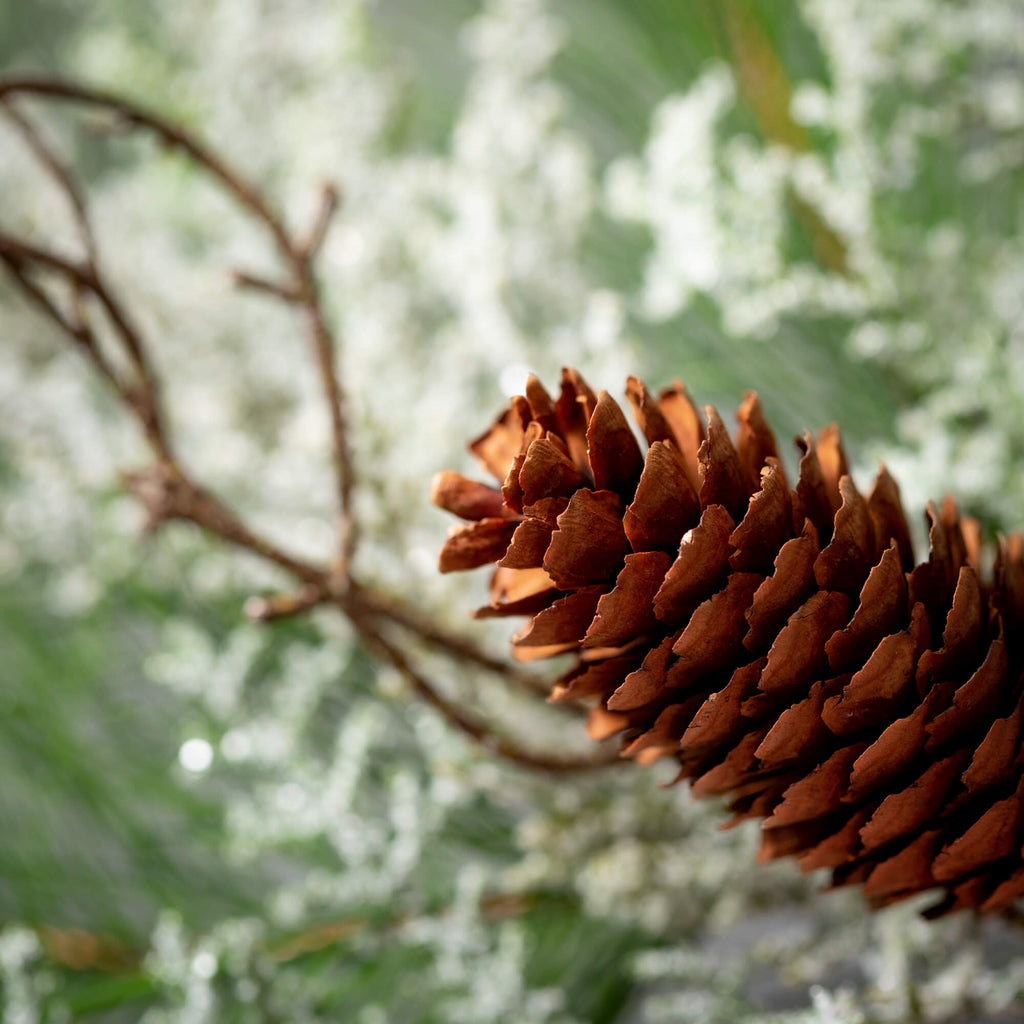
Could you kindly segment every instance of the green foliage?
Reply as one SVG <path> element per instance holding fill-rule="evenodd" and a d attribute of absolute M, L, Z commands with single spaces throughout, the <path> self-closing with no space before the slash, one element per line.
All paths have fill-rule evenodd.
<path fill-rule="evenodd" d="M 161 907 L 178 908 L 195 928 L 207 928 L 225 914 L 252 911 L 257 905 L 258 879 L 234 874 L 216 853 L 224 840 L 220 801 L 186 784 L 173 772 L 178 743 L 168 724 L 181 720 L 188 710 L 173 694 L 147 680 L 139 669 L 161 621 L 177 611 L 178 594 L 148 589 L 139 579 L 125 581 L 85 613 L 71 617 L 58 614 L 40 599 L 38 572 L 29 568 L 0 590 L 0 647 L 4 652 L 4 743 L 0 752 L 0 819 L 12 840 L 0 846 L 0 913 L 4 918 L 107 932 L 137 944 L 145 941 Z"/>

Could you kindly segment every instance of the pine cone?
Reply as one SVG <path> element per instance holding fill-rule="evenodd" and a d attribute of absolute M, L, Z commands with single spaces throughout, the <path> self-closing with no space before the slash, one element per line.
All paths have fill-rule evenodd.
<path fill-rule="evenodd" d="M 928 511 L 930 558 L 916 567 L 897 485 L 883 467 L 866 499 L 852 482 L 836 427 L 799 439 L 799 479 L 791 490 L 755 393 L 746 394 L 734 442 L 713 406 L 702 417 L 679 382 L 655 400 L 638 379 L 629 378 L 626 393 L 648 448 L 644 456 L 618 404 L 604 392 L 596 396 L 576 372 L 564 369 L 557 400 L 536 380 L 469 449 L 501 484 L 500 490 L 447 471 L 434 480 L 433 501 L 471 523 L 453 530 L 439 555 L 442 573 L 496 563 L 489 603 L 475 617 L 529 615 L 531 620 L 513 639 L 513 654 L 522 661 L 573 652 L 575 665 L 556 681 L 551 699 L 592 701 L 588 730 L 596 740 L 621 733 L 622 753 L 644 764 L 671 755 L 696 796 L 725 795 L 735 823 L 750 817 L 764 818 L 760 860 L 795 855 L 802 870 L 831 867 L 834 885 L 859 884 L 875 908 L 937 886 L 946 889 L 932 916 L 967 907 L 994 912 L 1024 896 L 1021 660 L 1024 584 L 1021 537 L 1000 538 L 991 581 L 980 572 L 978 524 L 960 517 L 951 499 Z"/>

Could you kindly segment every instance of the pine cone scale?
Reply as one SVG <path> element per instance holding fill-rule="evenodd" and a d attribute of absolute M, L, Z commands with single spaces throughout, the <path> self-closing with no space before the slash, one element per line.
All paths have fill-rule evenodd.
<path fill-rule="evenodd" d="M 557 518 L 557 524 L 542 560 L 542 566 L 560 589 L 570 590 L 615 578 L 630 550 L 622 523 L 621 506 L 617 497 L 612 491 L 580 489 L 572 496 L 566 509 Z"/>
<path fill-rule="evenodd" d="M 728 539 L 734 527 L 733 520 L 721 505 L 712 505 L 705 509 L 697 526 L 684 535 L 679 546 L 678 553 L 654 599 L 656 616 L 667 625 L 673 625 L 686 617 L 724 580 L 730 551 Z"/>
<path fill-rule="evenodd" d="M 599 600 L 595 614 L 582 639 L 582 647 L 615 646 L 657 628 L 659 624 L 654 608 L 654 598 L 664 579 L 672 560 L 670 556 L 661 551 L 645 551 L 625 556 L 623 569 L 618 576 L 614 587 Z"/>
<path fill-rule="evenodd" d="M 684 533 L 698 522 L 700 517 L 700 502 L 688 479 L 684 462 L 677 449 L 668 442 L 657 440 L 649 448 L 634 498 L 627 508 L 623 519 L 625 532 L 634 552 L 658 549 L 675 551 Z"/>

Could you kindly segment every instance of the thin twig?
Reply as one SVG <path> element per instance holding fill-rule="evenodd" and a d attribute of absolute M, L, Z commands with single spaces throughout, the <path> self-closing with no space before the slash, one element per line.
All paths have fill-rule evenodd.
<path fill-rule="evenodd" d="M 139 420 L 158 458 L 157 463 L 145 470 L 125 475 L 125 483 L 147 509 L 152 528 L 169 519 L 188 520 L 222 539 L 275 563 L 305 583 L 322 588 L 326 586 L 327 574 L 319 568 L 288 554 L 267 539 L 251 531 L 218 499 L 194 483 L 180 468 L 171 454 L 171 444 L 164 430 L 155 395 L 155 379 L 150 375 L 141 387 L 133 387 L 123 382 L 103 356 L 87 324 L 72 324 L 46 293 L 25 273 L 24 264 L 35 262 L 65 277 L 72 286 L 86 288 L 102 302 L 107 310 L 117 310 L 124 331 L 132 331 L 119 305 L 97 279 L 91 268 L 79 266 L 44 249 L 24 243 L 0 231 L 0 258 L 27 296 L 86 353 L 102 377 L 107 380 Z M 141 354 L 142 346 L 136 335 L 135 346 Z M 148 366 L 143 356 L 141 366 Z"/>
<path fill-rule="evenodd" d="M 105 311 L 117 333 L 140 378 L 141 385 L 156 392 L 155 377 L 139 333 L 118 300 L 116 300 L 94 264 L 77 262 L 61 256 L 54 252 L 0 231 L 0 253 L 20 263 L 36 264 L 61 275 L 77 288 L 92 293 Z"/>
<path fill-rule="evenodd" d="M 422 676 L 415 670 L 403 652 L 389 641 L 373 623 L 357 613 L 351 617 L 366 645 L 397 670 L 421 699 L 434 708 L 452 725 L 473 739 L 490 752 L 528 768 L 560 773 L 588 771 L 622 763 L 617 750 L 607 751 L 594 756 L 578 758 L 570 757 L 557 758 L 528 751 L 510 739 L 498 735 L 488 726 L 468 714 L 458 705 L 446 699 Z"/>
<path fill-rule="evenodd" d="M 231 275 L 236 286 L 250 290 L 266 293 L 287 303 L 295 303 L 301 301 L 301 296 L 295 290 L 293 285 L 280 283 L 246 271 L 236 270 Z"/>
<path fill-rule="evenodd" d="M 337 189 L 333 184 L 328 184 L 322 190 L 321 201 L 317 216 L 307 237 L 301 244 L 301 249 L 307 260 L 313 260 L 319 253 L 325 240 L 330 224 L 339 202 L 339 194 Z"/>
<path fill-rule="evenodd" d="M 185 131 L 178 128 L 160 116 L 115 94 L 58 78 L 27 75 L 0 78 L 0 99 L 14 95 L 35 95 L 107 110 L 115 114 L 125 125 L 144 128 L 156 134 L 166 146 L 181 152 L 212 175 L 269 230 L 283 256 L 292 254 L 292 243 L 281 221 L 269 208 L 257 190 L 222 159 Z"/>
<path fill-rule="evenodd" d="M 328 574 L 314 565 L 287 553 L 275 544 L 252 531 L 218 499 L 189 479 L 172 463 L 158 462 L 140 471 L 124 474 L 123 479 L 128 489 L 147 510 L 151 530 L 173 519 L 189 521 L 222 540 L 276 564 L 302 582 L 318 588 L 326 588 Z"/>
<path fill-rule="evenodd" d="M 269 622 L 303 613 L 326 601 L 327 597 L 324 588 L 309 583 L 292 593 L 252 596 L 245 602 L 244 612 L 250 619 L 260 622 Z"/>
<path fill-rule="evenodd" d="M 8 99 L 0 103 L 0 109 L 16 128 L 35 157 L 50 175 L 67 200 L 89 265 L 95 268 L 97 259 L 96 242 L 87 211 L 84 195 L 71 173 L 44 139 L 39 129 Z"/>
<path fill-rule="evenodd" d="M 76 292 L 87 292 L 94 296 L 112 325 L 138 377 L 137 383 L 130 385 L 115 376 L 108 376 L 108 380 L 120 382 L 116 385 L 120 394 L 128 400 L 141 420 L 147 439 L 162 459 L 173 461 L 169 436 L 164 425 L 159 403 L 159 385 L 140 334 L 125 310 L 102 278 L 96 264 L 75 262 L 46 249 L 0 231 L 0 254 L 6 264 L 36 264 L 65 278 Z M 69 331 L 78 342 L 84 343 L 85 333 L 91 334 L 86 325 L 82 324 Z M 53 310 L 42 304 L 47 313 L 64 329 L 68 329 L 65 318 L 54 316 Z M 99 351 L 93 338 L 91 348 Z"/>
<path fill-rule="evenodd" d="M 532 674 L 520 671 L 506 662 L 487 654 L 472 641 L 446 630 L 437 623 L 393 596 L 364 590 L 360 590 L 356 599 L 372 614 L 379 615 L 408 630 L 428 646 L 438 649 L 509 679 L 543 696 L 547 696 L 551 689 L 550 684 Z"/>
<path fill-rule="evenodd" d="M 0 238 L 0 259 L 8 269 L 26 295 L 50 319 L 76 342 L 84 345 L 86 341 L 86 329 L 79 323 L 72 323 L 43 288 L 32 279 L 26 271 L 24 261 L 4 250 Z M 111 370 L 104 375 L 120 390 L 119 382 Z"/>
<path fill-rule="evenodd" d="M 49 270 L 57 272 L 77 285 L 92 290 L 97 286 L 96 276 L 92 268 L 86 264 L 81 264 L 60 256 L 50 250 L 37 246 L 4 232 L 0 232 L 0 254 L 8 256 L 22 263 L 36 263 Z"/>
<path fill-rule="evenodd" d="M 337 589 L 343 591 L 349 579 L 357 532 L 352 507 L 353 474 L 344 402 L 335 367 L 335 347 L 333 337 L 325 321 L 319 300 L 317 284 L 309 271 L 303 285 L 305 295 L 304 312 L 314 345 L 318 369 L 331 420 L 332 436 L 332 453 L 339 505 L 337 551 L 335 574 Z"/>
<path fill-rule="evenodd" d="M 90 327 L 81 317 L 74 323 L 69 320 L 43 288 L 29 277 L 21 263 L 4 253 L 0 253 L 0 259 L 8 269 L 24 293 L 56 326 L 67 334 L 85 354 L 101 377 L 107 381 L 123 401 L 130 404 L 132 400 L 131 389 L 123 383 L 99 347 Z"/>

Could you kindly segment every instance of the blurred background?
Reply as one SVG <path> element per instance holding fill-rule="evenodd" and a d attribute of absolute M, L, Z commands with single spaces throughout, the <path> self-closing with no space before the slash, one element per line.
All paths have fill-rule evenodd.
<path fill-rule="evenodd" d="M 328 180 L 344 195 L 320 265 L 330 315 L 345 342 L 339 365 L 351 401 L 364 533 L 357 571 L 505 655 L 508 630 L 464 621 L 484 594 L 485 572 L 454 581 L 434 571 L 448 518 L 428 505 L 429 478 L 442 467 L 476 472 L 464 448 L 534 370 L 553 387 L 563 363 L 619 396 L 629 372 L 658 388 L 681 376 L 695 397 L 728 413 L 755 387 L 780 439 L 839 421 L 860 484 L 885 459 L 918 526 L 924 502 L 949 492 L 992 533 L 1024 524 L 1024 245 L 1024 12 L 1018 0 L 795 0 L 175 0 L 0 0 L 0 70 L 52 72 L 116 90 L 194 129 L 262 186 L 292 223 L 307 223 Z M 1024 930 L 1005 921 L 920 920 L 921 902 L 869 916 L 856 892 L 824 893 L 789 862 L 756 866 L 757 823 L 720 833 L 721 808 L 692 802 L 661 766 L 558 776 L 513 767 L 473 745 L 409 693 L 329 610 L 263 627 L 245 620 L 244 599 L 284 580 L 182 524 L 148 535 L 117 474 L 146 462 L 139 433 L 81 360 L 3 279 L 0 292 L 0 998 L 4 1022 L 350 1021 L 359 1024 L 977 1021 L 1024 1020 Z M 186 465 L 261 529 L 316 559 L 333 543 L 328 423 L 299 325 L 285 307 L 232 289 L 231 268 L 273 271 L 270 247 L 232 202 L 186 164 L 143 140 L 100 137 L 77 117 L 26 103 L 86 180 L 105 264 L 152 343 Z M 0 224 L 65 252 L 75 251 L 69 213 L 8 124 L 0 135 Z M 463 666 L 444 665 L 446 692 L 535 743 L 586 751 L 580 723 Z"/>

